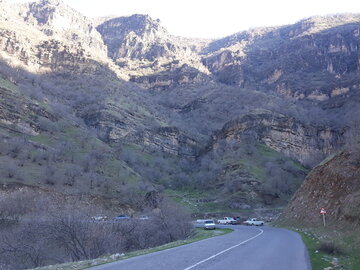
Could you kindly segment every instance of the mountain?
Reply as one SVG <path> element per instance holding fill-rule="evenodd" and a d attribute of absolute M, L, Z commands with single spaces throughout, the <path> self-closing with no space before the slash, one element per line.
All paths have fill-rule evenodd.
<path fill-rule="evenodd" d="M 103 53 L 107 52 L 101 37 L 90 20 L 75 10 L 66 5 L 62 1 L 54 0 L 44 0 L 42 1 L 29 3 L 21 5 L 21 11 L 20 16 L 23 16 L 25 22 L 35 25 L 42 32 L 49 37 L 53 37 L 57 35 L 61 36 L 66 39 L 73 42 L 81 42 L 81 45 L 88 48 L 89 50 L 93 49 L 97 53 Z"/>
<path fill-rule="evenodd" d="M 327 100 L 333 97 L 350 93 L 358 90 L 359 65 L 357 60 L 359 55 L 359 25 L 360 17 L 356 14 L 347 14 L 330 16 L 309 18 L 292 25 L 270 28 L 262 28 L 241 32 L 223 39 L 212 42 L 204 51 L 205 56 L 203 62 L 218 79 L 227 84 L 233 84 L 265 91 L 275 91 L 281 94 L 301 99 L 305 98 L 313 100 Z"/>
<path fill-rule="evenodd" d="M 143 208 L 139 202 L 150 192 L 165 192 L 179 196 L 181 201 L 188 201 L 187 194 L 197 193 L 199 212 L 221 213 L 268 207 L 284 206 L 300 185 L 308 171 L 326 157 L 340 150 L 356 135 L 360 112 L 359 76 L 360 16 L 355 14 L 348 14 L 309 18 L 292 25 L 254 29 L 237 33 L 219 40 L 189 39 L 171 35 L 159 22 L 146 15 L 136 14 L 131 16 L 90 19 L 58 0 L 43 0 L 35 2 L 14 5 L 2 0 L 0 4 L 0 96 L 0 132 L 4 149 L 1 153 L 2 183 L 27 185 L 66 193 L 77 193 L 112 197 L 139 212 Z M 17 164 L 8 172 L 7 163 Z M 99 186 L 94 185 L 94 179 L 99 179 Z"/>
<path fill-rule="evenodd" d="M 206 67 L 202 64 L 198 52 L 210 41 L 206 40 L 187 39 L 170 35 L 165 28 L 162 27 L 159 19 L 154 20 L 147 15 L 136 14 L 128 17 L 121 17 L 108 19 L 103 22 L 101 19 L 97 29 L 101 34 L 108 49 L 108 56 L 129 75 L 131 80 L 146 88 L 164 88 L 185 83 L 189 81 L 205 81 L 209 73 Z"/>
<path fill-rule="evenodd" d="M 151 19 L 148 15 L 135 14 L 129 17 L 123 17 L 110 19 L 97 26 L 97 29 L 101 34 L 108 49 L 108 56 L 114 60 L 123 58 L 138 59 L 145 59 L 151 61 L 153 61 L 161 57 L 169 58 L 174 57 L 178 54 L 191 54 L 190 48 L 182 48 L 176 44 L 174 42 L 168 32 L 160 25 L 160 21 Z"/>

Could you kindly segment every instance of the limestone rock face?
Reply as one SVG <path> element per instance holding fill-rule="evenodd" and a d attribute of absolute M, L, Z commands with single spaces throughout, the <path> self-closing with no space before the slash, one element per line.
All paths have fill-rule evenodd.
<path fill-rule="evenodd" d="M 325 208 L 326 212 L 326 220 L 328 225 L 339 226 L 350 226 L 355 227 L 360 225 L 360 158 L 358 150 L 354 149 L 349 152 L 341 152 L 313 169 L 307 177 L 302 185 L 290 202 L 285 212 L 280 218 L 280 220 L 289 223 L 316 226 L 322 226 L 323 222 L 320 213 L 320 208 Z"/>
<path fill-rule="evenodd" d="M 177 156 L 189 158 L 193 158 L 196 156 L 197 142 L 175 127 L 164 127 L 152 128 L 151 124 L 146 122 L 149 120 L 131 112 L 125 112 L 118 108 L 113 107 L 111 110 L 101 110 L 87 113 L 83 117 L 87 125 L 95 127 L 100 130 L 100 135 L 103 141 L 110 143 L 134 143 L 138 145 L 146 147 L 148 149 L 168 153 Z M 120 119 L 119 115 L 123 116 Z"/>
<path fill-rule="evenodd" d="M 195 158 L 197 151 L 197 142 L 182 131 L 175 127 L 158 127 L 156 123 L 149 123 L 150 119 L 138 113 L 123 109 L 113 105 L 105 109 L 93 111 L 85 112 L 82 117 L 87 125 L 97 128 L 103 141 L 110 143 L 134 143 L 150 150 L 154 150 L 167 153 L 177 156 L 189 158 Z"/>
<path fill-rule="evenodd" d="M 193 139 L 186 135 L 177 128 L 173 127 L 161 127 L 150 132 L 146 131 L 139 134 L 138 139 L 142 144 L 156 150 L 172 154 L 178 156 L 194 159 L 197 155 L 197 142 Z"/>
<path fill-rule="evenodd" d="M 340 147 L 343 143 L 343 131 L 339 130 L 335 130 L 329 127 L 324 127 L 308 125 L 300 122 L 293 118 L 269 112 L 258 112 L 260 113 L 249 114 L 237 120 L 227 123 L 219 133 L 213 137 L 213 147 L 216 148 L 217 141 L 224 139 L 229 142 L 233 140 L 240 142 L 244 136 L 251 136 L 256 140 L 263 143 L 276 151 L 284 153 L 287 156 L 299 161 L 303 164 L 311 167 L 319 162 Z"/>
<path fill-rule="evenodd" d="M 136 14 L 129 17 L 121 17 L 108 20 L 97 27 L 98 30 L 101 34 L 108 48 L 108 55 L 114 60 L 121 58 L 139 59 L 144 58 L 148 60 L 154 60 L 160 57 L 169 57 L 175 54 L 180 48 L 176 47 L 170 39 L 170 36 L 166 30 L 159 24 L 159 20 L 152 20 L 149 16 Z"/>
<path fill-rule="evenodd" d="M 165 28 L 162 27 L 159 20 L 154 20 L 147 15 L 136 14 L 131 16 L 106 19 L 97 26 L 97 29 L 101 34 L 108 50 L 108 56 L 115 61 L 120 68 L 130 75 L 130 79 L 144 88 L 151 89 L 159 89 L 170 88 L 176 85 L 204 81 L 206 77 L 209 73 L 207 69 L 201 62 L 198 52 L 206 45 L 208 41 L 202 40 L 195 40 L 177 37 L 170 35 Z M 192 68 L 191 75 L 186 67 Z"/>
<path fill-rule="evenodd" d="M 174 67 L 169 68 L 169 70 L 158 73 L 141 76 L 132 76 L 130 79 L 131 82 L 134 82 L 140 86 L 146 89 L 150 89 L 165 90 L 172 89 L 179 86 L 189 83 L 195 84 L 196 83 L 201 84 L 210 83 L 211 79 L 209 75 L 201 72 L 197 69 L 186 64 L 179 67 L 176 63 Z"/>
<path fill-rule="evenodd" d="M 81 46 L 98 51 L 96 52 L 106 54 L 106 48 L 101 36 L 97 31 L 91 20 L 84 16 L 82 14 L 68 6 L 60 0 L 42 0 L 23 5 L 21 11 L 25 21 L 31 23 L 36 24 L 40 29 L 40 30 L 48 36 L 54 36 L 58 35 L 70 41 L 81 43 Z"/>
<path fill-rule="evenodd" d="M 356 14 L 352 15 L 341 15 L 309 18 L 292 25 L 277 27 L 255 29 L 238 33 L 211 43 L 204 50 L 203 63 L 218 80 L 226 84 L 267 91 L 274 91 L 283 95 L 303 99 L 322 101 L 330 99 L 335 94 L 339 93 L 338 88 L 345 88 L 351 91 L 358 91 L 360 82 L 359 78 L 360 68 L 359 64 L 360 52 L 360 16 Z"/>
<path fill-rule="evenodd" d="M 9 59 L 9 64 L 19 66 L 33 73 L 38 73 L 63 70 L 77 72 L 96 70 L 99 65 L 95 62 L 108 62 L 106 48 L 101 36 L 96 30 L 91 20 L 66 5 L 61 1 L 43 0 L 38 2 L 33 2 L 19 5 L 1 4 L 2 14 L 4 9 L 5 15 L 0 16 L 1 25 L 0 30 L 1 34 L 0 39 L 0 54 L 5 59 Z"/>
<path fill-rule="evenodd" d="M 0 87 L 0 96 L 1 100 L 0 105 L 0 113 L 1 117 L 0 122 L 0 128 L 14 132 L 18 134 L 34 135 L 38 135 L 42 130 L 39 119 L 44 119 L 44 121 L 52 122 L 57 121 L 57 117 L 46 109 L 45 107 L 21 95 L 16 91 L 9 87 Z"/>

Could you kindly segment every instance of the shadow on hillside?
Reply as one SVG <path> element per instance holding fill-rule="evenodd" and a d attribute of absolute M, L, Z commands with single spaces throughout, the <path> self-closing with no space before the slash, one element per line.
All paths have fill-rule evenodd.
<path fill-rule="evenodd" d="M 153 110 L 147 93 L 138 87 L 133 83 L 127 82 L 119 78 L 114 71 L 105 65 L 94 60 L 79 57 L 79 62 L 73 55 L 63 54 L 61 57 L 49 62 L 44 62 L 44 67 L 54 71 L 41 74 L 31 73 L 24 69 L 10 67 L 4 60 L 0 60 L 0 76 L 4 79 L 14 84 L 17 91 L 12 94 L 20 96 L 24 95 L 28 97 L 30 103 L 39 102 L 47 106 L 50 113 L 58 114 L 60 116 L 75 114 L 77 118 L 82 118 L 88 126 L 95 128 L 103 128 L 99 122 L 92 117 L 103 115 L 105 111 L 114 116 L 114 127 L 119 124 L 129 121 L 134 125 L 144 124 L 145 122 L 154 123 L 148 119 L 153 118 L 152 114 Z M 102 133 L 102 139 L 108 139 L 111 128 Z"/>

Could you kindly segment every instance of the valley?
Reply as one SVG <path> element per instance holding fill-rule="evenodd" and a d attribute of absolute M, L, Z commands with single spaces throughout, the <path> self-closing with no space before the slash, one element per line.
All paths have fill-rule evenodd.
<path fill-rule="evenodd" d="M 360 14 L 341 14 L 308 18 L 291 25 L 256 28 L 216 40 L 179 37 L 171 35 L 159 20 L 140 14 L 121 17 L 89 18 L 59 0 L 43 0 L 15 5 L 1 0 L 0 8 L 0 200 L 4 205 L 0 211 L 0 223 L 10 231 L 26 227 L 22 222 L 32 217 L 38 221 L 59 211 L 65 217 L 68 210 L 76 217 L 106 215 L 114 217 L 120 214 L 135 216 L 143 214 L 156 216 L 153 226 L 163 231 L 148 245 L 140 241 L 111 248 L 129 250 L 148 247 L 187 237 L 191 230 L 185 224 L 181 235 L 171 235 L 171 228 L 177 221 L 231 215 L 246 218 L 253 215 L 273 221 L 280 215 L 280 222 L 292 225 L 306 220 L 311 223 L 303 226 L 316 226 L 318 217 L 317 207 L 333 207 L 331 227 L 340 219 L 339 228 L 359 226 L 360 216 L 357 210 L 358 165 L 356 157 L 358 152 L 360 125 Z M 65 252 L 57 260 L 46 258 L 34 262 L 25 257 L 18 268 L 32 267 L 78 259 L 87 259 L 112 251 L 103 249 L 69 255 Z M 165 217 L 180 206 L 184 207 L 170 223 L 163 222 Z M 316 195 L 325 187 L 331 187 L 324 201 Z M 333 180 L 348 176 L 353 180 L 339 185 Z M 131 228 L 109 229 L 114 234 Z M 139 239 L 150 232 L 138 230 Z M 41 200 L 46 201 L 49 207 L 43 210 Z"/>

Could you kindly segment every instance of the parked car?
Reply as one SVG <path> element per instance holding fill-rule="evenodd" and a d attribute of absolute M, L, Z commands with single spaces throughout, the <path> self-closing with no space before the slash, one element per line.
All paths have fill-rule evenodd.
<path fill-rule="evenodd" d="M 109 218 L 106 216 L 94 216 L 90 218 L 94 221 L 105 221 Z"/>
<path fill-rule="evenodd" d="M 214 220 L 205 220 L 204 224 L 204 228 L 205 230 L 216 229 L 216 226 Z"/>
<path fill-rule="evenodd" d="M 242 223 L 241 219 L 238 215 L 237 217 L 234 217 L 234 220 L 236 220 L 232 223 L 230 224 L 237 225 L 238 225 Z"/>
<path fill-rule="evenodd" d="M 236 220 L 234 218 L 230 217 L 225 217 L 221 219 L 220 219 L 217 221 L 219 225 L 220 224 L 226 224 L 224 225 L 232 224 L 236 224 Z"/>
<path fill-rule="evenodd" d="M 114 220 L 119 221 L 124 220 L 128 220 L 131 218 L 129 216 L 125 215 L 120 215 L 115 217 L 114 216 Z"/>
<path fill-rule="evenodd" d="M 252 218 L 250 219 L 249 219 L 245 221 L 244 222 L 245 225 L 250 226 L 262 226 L 264 225 L 264 221 L 257 220 L 256 218 Z"/>
<path fill-rule="evenodd" d="M 150 217 L 146 215 L 142 215 L 140 216 L 136 219 L 143 220 L 149 220 L 150 218 Z"/>

